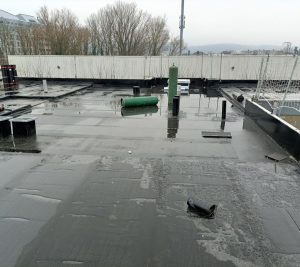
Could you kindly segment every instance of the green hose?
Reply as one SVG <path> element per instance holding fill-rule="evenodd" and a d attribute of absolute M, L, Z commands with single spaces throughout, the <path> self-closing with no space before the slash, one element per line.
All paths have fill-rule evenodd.
<path fill-rule="evenodd" d="M 136 97 L 132 98 L 130 97 L 122 98 L 121 101 L 121 106 L 124 107 L 129 107 L 146 106 L 150 106 L 157 105 L 158 101 L 159 101 L 157 97 L 153 96 L 147 96 L 143 97 Z"/>

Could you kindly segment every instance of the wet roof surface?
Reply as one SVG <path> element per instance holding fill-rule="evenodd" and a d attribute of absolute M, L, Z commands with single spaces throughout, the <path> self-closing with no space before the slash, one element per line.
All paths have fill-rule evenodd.
<path fill-rule="evenodd" d="M 115 91 L 115 87 L 105 90 L 90 89 L 54 102 L 44 102 L 36 105 L 28 116 L 36 117 L 37 138 L 21 139 L 1 141 L 1 146 L 20 145 L 24 147 L 41 149 L 40 154 L 12 153 L 0 152 L 0 254 L 1 266 L 115 266 L 295 266 L 300 264 L 300 172 L 296 164 L 290 160 L 276 163 L 265 158 L 266 154 L 277 152 L 284 153 L 273 141 L 259 130 L 253 122 L 227 103 L 227 118 L 224 130 L 231 133 L 232 139 L 207 139 L 202 137 L 202 131 L 220 131 L 222 98 L 209 98 L 202 95 L 182 96 L 179 120 L 168 115 L 167 96 L 157 94 L 160 100 L 157 109 L 146 109 L 146 114 L 140 109 L 121 114 L 120 97 L 131 94 L 131 90 Z M 189 196 L 196 196 L 206 203 L 219 205 L 216 216 L 213 220 L 204 219 L 187 212 L 187 200 Z"/>

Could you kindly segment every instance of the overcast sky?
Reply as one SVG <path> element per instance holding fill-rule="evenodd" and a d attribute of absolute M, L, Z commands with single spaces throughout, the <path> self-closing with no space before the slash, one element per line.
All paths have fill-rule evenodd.
<path fill-rule="evenodd" d="M 282 45 L 283 42 L 290 41 L 293 45 L 300 46 L 300 0 L 185 0 L 185 5 L 186 27 L 184 33 L 184 38 L 188 45 L 198 45 L 219 43 L 264 44 Z M 24 13 L 31 15 L 35 15 L 40 6 L 46 5 L 50 8 L 61 8 L 65 7 L 70 9 L 79 17 L 81 22 L 84 22 L 88 15 L 109 3 L 113 3 L 115 1 L 101 0 L 11 0 L 6 1 L 2 0 L 0 8 L 13 14 Z M 139 8 L 144 10 L 154 15 L 166 16 L 168 25 L 173 35 L 179 35 L 179 20 L 181 0 L 135 0 Z"/>

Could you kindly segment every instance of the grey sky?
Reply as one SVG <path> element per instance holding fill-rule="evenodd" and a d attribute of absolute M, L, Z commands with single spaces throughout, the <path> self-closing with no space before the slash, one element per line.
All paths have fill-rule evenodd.
<path fill-rule="evenodd" d="M 218 43 L 262 44 L 268 44 L 281 45 L 284 41 L 289 41 L 296 45 L 300 46 L 300 35 L 299 31 L 300 19 L 300 0 L 192 0 L 185 0 L 186 28 L 184 34 L 185 41 L 190 45 L 196 45 Z M 84 22 L 88 15 L 109 3 L 113 3 L 115 1 L 101 0 L 11 0 L 7 1 L 2 1 L 0 8 L 14 14 L 19 13 L 26 13 L 31 15 L 35 15 L 40 6 L 45 5 L 52 9 L 65 7 L 71 9 L 74 13 L 80 17 L 81 22 Z M 149 12 L 154 15 L 166 16 L 169 28 L 174 36 L 179 34 L 178 23 L 179 25 L 180 6 L 181 0 L 135 0 L 139 8 Z"/>

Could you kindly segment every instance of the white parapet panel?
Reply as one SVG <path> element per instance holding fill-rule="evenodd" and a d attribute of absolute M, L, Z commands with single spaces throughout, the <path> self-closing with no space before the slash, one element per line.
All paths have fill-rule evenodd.
<path fill-rule="evenodd" d="M 131 57 L 127 56 L 76 56 L 76 68 L 77 78 L 86 79 L 144 79 L 144 57 L 132 56 Z"/>
<path fill-rule="evenodd" d="M 75 63 L 75 56 L 52 56 L 45 55 L 41 56 L 37 55 L 33 55 L 27 56 L 20 55 L 16 56 L 8 56 L 10 62 L 15 62 L 10 64 L 15 64 L 18 73 L 18 77 L 33 78 L 76 78 Z"/>
<path fill-rule="evenodd" d="M 179 78 L 200 78 L 228 80 L 258 80 L 262 57 L 266 58 L 266 56 L 256 55 L 214 55 L 180 56 L 65 56 L 39 55 L 41 56 L 31 55 L 27 56 L 17 55 L 8 57 L 9 63 L 17 65 L 18 76 L 26 78 L 62 78 L 95 79 L 136 79 L 140 80 L 152 78 L 167 78 L 170 65 L 176 65 L 179 69 Z M 293 56 L 271 56 L 269 62 L 268 70 L 267 74 L 269 79 L 288 79 L 289 74 L 293 64 Z M 300 73 L 296 72 L 294 79 L 300 79 Z"/>

